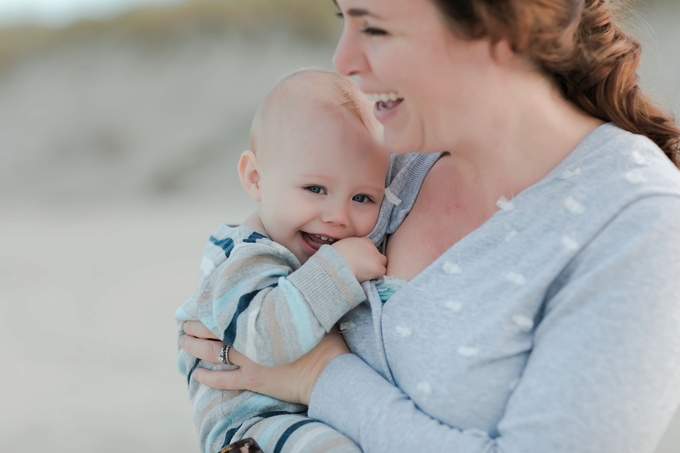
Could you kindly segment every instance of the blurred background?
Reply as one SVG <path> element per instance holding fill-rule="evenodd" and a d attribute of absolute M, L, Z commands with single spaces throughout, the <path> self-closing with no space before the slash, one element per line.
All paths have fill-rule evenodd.
<path fill-rule="evenodd" d="M 282 74 L 304 66 L 331 68 L 331 57 L 341 26 L 330 0 L 0 0 L 0 356 L 0 452 L 101 452 L 198 451 L 183 379 L 175 370 L 176 334 L 173 311 L 193 291 L 204 241 L 219 222 L 240 222 L 253 208 L 239 186 L 235 166 L 239 153 L 247 148 L 249 126 L 258 102 Z M 676 0 L 633 2 L 627 12 L 629 30 L 643 42 L 645 54 L 641 75 L 644 87 L 676 113 L 680 113 L 680 3 Z M 680 452 L 680 420 L 677 415 L 656 453 Z"/>

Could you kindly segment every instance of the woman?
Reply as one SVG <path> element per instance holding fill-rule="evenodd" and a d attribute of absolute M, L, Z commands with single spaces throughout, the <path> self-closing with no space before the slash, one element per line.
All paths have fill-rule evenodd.
<path fill-rule="evenodd" d="M 652 452 L 680 401 L 680 279 L 680 188 L 678 131 L 672 119 L 654 107 L 640 94 L 635 74 L 640 56 L 640 46 L 617 28 L 607 0 L 336 0 L 346 24 L 333 61 L 338 71 L 356 78 L 362 90 L 376 99 L 375 114 L 385 128 L 386 146 L 397 153 L 444 151 L 421 183 L 416 177 L 394 194 L 400 200 L 386 228 L 388 273 L 410 281 L 384 305 L 353 313 L 343 326 L 352 355 L 335 332 L 311 353 L 291 366 L 264 370 L 233 350 L 229 359 L 242 368 L 228 372 L 195 371 L 196 380 L 217 388 L 248 389 L 309 406 L 309 415 L 348 435 L 366 452 L 417 451 L 487 452 Z M 215 362 L 222 344 L 211 340 L 200 324 L 191 324 L 181 342 L 187 353 Z M 395 158 L 396 167 L 432 156 Z"/>

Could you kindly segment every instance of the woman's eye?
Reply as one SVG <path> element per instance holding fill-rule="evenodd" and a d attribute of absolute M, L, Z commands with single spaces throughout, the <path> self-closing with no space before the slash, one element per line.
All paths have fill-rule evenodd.
<path fill-rule="evenodd" d="M 352 202 L 353 201 L 361 203 L 366 203 L 371 201 L 370 197 L 369 197 L 365 195 L 356 195 L 352 198 Z"/>
<path fill-rule="evenodd" d="M 306 189 L 316 194 L 324 194 L 325 192 L 325 191 L 322 187 L 318 186 L 307 186 Z"/>
<path fill-rule="evenodd" d="M 363 29 L 362 28 L 361 32 L 367 35 L 372 36 L 383 36 L 387 35 L 387 32 L 381 29 L 372 27 L 367 27 Z"/>

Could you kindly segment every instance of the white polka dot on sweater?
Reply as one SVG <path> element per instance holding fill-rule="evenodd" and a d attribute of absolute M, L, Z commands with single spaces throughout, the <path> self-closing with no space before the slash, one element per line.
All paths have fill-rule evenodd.
<path fill-rule="evenodd" d="M 466 346 L 460 346 L 457 351 L 459 355 L 463 356 L 464 357 L 472 357 L 478 354 L 478 349 L 474 347 Z"/>
<path fill-rule="evenodd" d="M 352 322 L 344 322 L 339 325 L 339 329 L 341 333 L 347 332 L 355 327 L 355 324 Z"/>
<path fill-rule="evenodd" d="M 401 204 L 402 200 L 392 193 L 389 187 L 385 189 L 384 193 L 385 195 L 385 199 L 392 204 L 396 206 L 398 206 Z"/>
<path fill-rule="evenodd" d="M 586 211 L 585 206 L 569 195 L 564 202 L 564 207 L 570 212 L 575 215 L 581 215 Z"/>
<path fill-rule="evenodd" d="M 641 153 L 637 151 L 633 151 L 630 155 L 630 157 L 631 161 L 638 165 L 647 165 L 647 159 Z"/>
<path fill-rule="evenodd" d="M 501 196 L 496 202 L 497 207 L 499 207 L 502 211 L 507 212 L 514 210 L 514 206 L 513 203 L 503 196 Z"/>
<path fill-rule="evenodd" d="M 568 250 L 573 251 L 577 250 L 579 248 L 579 244 L 573 239 L 567 236 L 562 236 L 561 241 L 562 245 Z"/>
<path fill-rule="evenodd" d="M 417 386 L 417 391 L 423 395 L 426 396 L 430 396 L 432 393 L 432 388 L 430 384 L 426 382 L 420 382 Z"/>
<path fill-rule="evenodd" d="M 530 331 L 533 327 L 533 320 L 526 316 L 521 314 L 517 314 L 512 317 L 512 321 L 522 330 L 526 332 Z"/>
<path fill-rule="evenodd" d="M 459 274 L 463 271 L 462 270 L 458 264 L 450 261 L 446 261 L 442 266 L 442 270 L 446 273 L 452 275 Z"/>
<path fill-rule="evenodd" d="M 519 286 L 523 285 L 526 283 L 526 279 L 520 274 L 513 272 L 509 272 L 506 276 L 506 280 L 507 280 Z"/>
<path fill-rule="evenodd" d="M 403 338 L 407 338 L 411 337 L 412 333 L 412 332 L 409 328 L 401 326 L 396 326 L 395 328 L 395 332 L 398 336 Z"/>
<path fill-rule="evenodd" d="M 574 168 L 565 170 L 561 173 L 560 178 L 564 180 L 569 179 L 580 174 L 581 171 L 579 167 Z"/>
<path fill-rule="evenodd" d="M 508 232 L 506 236 L 505 237 L 505 241 L 508 242 L 512 241 L 513 239 L 517 237 L 519 233 L 515 230 L 511 230 L 513 231 Z"/>
<path fill-rule="evenodd" d="M 633 184 L 639 184 L 647 181 L 646 177 L 641 170 L 633 170 L 624 174 L 624 178 L 629 182 Z"/>
<path fill-rule="evenodd" d="M 446 308 L 454 312 L 455 313 L 457 313 L 461 311 L 463 306 L 461 302 L 455 301 L 450 301 L 445 303 Z"/>

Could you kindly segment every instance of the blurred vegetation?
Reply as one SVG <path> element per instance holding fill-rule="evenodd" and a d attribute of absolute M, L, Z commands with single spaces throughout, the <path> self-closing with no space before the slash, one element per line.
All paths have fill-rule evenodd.
<path fill-rule="evenodd" d="M 335 16 L 336 8 L 331 0 L 188 0 L 180 4 L 141 8 L 109 19 L 99 20 L 83 20 L 63 28 L 53 28 L 34 25 L 24 25 L 0 29 L 0 69 L 19 58 L 46 51 L 60 45 L 84 42 L 96 39 L 126 39 L 153 44 L 183 37 L 189 34 L 223 33 L 236 32 L 256 35 L 271 30 L 291 32 L 310 39 L 335 41 L 340 33 L 342 24 Z M 646 5 L 645 0 L 612 0 L 618 8 L 620 18 L 627 24 L 639 16 L 637 9 Z M 679 0 L 651 0 L 657 3 L 672 3 Z"/>
<path fill-rule="evenodd" d="M 177 5 L 149 7 L 132 11 L 107 20 L 84 20 L 63 28 L 51 28 L 32 25 L 25 25 L 0 29 L 0 67 L 7 66 L 18 58 L 47 51 L 57 46 L 90 41 L 96 39 L 108 39 L 135 40 L 151 43 L 179 39 L 188 34 L 225 33 L 233 32 L 258 34 L 272 30 L 285 30 L 310 39 L 335 40 L 340 33 L 341 23 L 335 16 L 336 9 L 331 0 L 190 0 Z"/>

